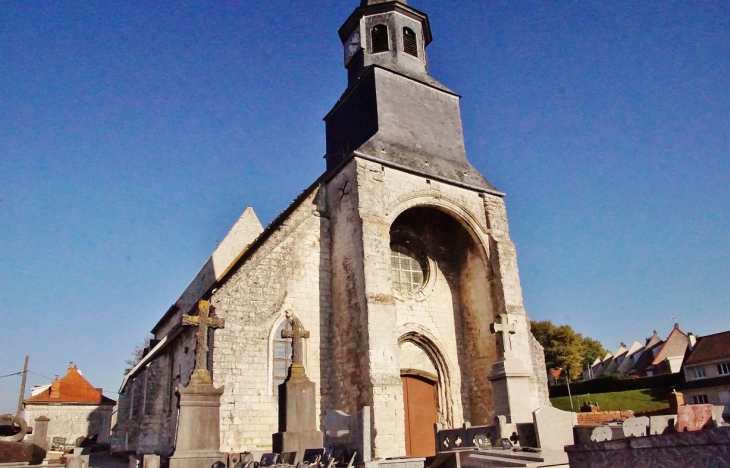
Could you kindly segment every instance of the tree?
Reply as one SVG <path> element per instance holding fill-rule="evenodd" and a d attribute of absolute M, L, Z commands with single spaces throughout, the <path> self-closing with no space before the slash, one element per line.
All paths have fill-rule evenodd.
<path fill-rule="evenodd" d="M 132 352 L 131 357 L 125 360 L 127 367 L 125 370 L 125 374 L 132 370 L 141 360 L 144 356 L 145 350 L 150 347 L 150 343 L 153 337 L 150 334 L 143 339 L 142 343 L 138 344 Z"/>
<path fill-rule="evenodd" d="M 531 321 L 531 329 L 534 336 L 543 347 L 545 352 L 546 370 L 553 368 L 563 368 L 569 375 L 571 380 L 575 380 L 581 377 L 584 366 L 592 364 L 596 357 L 605 355 L 605 351 L 601 343 L 593 339 L 585 337 L 575 331 L 568 325 L 555 326 L 551 321 Z"/>

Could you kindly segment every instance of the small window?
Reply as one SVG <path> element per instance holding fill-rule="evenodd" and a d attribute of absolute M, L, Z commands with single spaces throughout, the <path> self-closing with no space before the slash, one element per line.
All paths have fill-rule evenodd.
<path fill-rule="evenodd" d="M 371 32 L 372 53 L 378 53 L 388 51 L 390 50 L 389 46 L 388 27 L 383 24 L 379 24 L 374 27 Z"/>
<path fill-rule="evenodd" d="M 693 403 L 696 404 L 706 404 L 708 403 L 708 399 L 707 395 L 697 395 L 693 396 Z"/>
<path fill-rule="evenodd" d="M 718 374 L 722 375 L 730 373 L 730 363 L 717 364 Z"/>
<path fill-rule="evenodd" d="M 278 395 L 279 385 L 283 383 L 286 379 L 288 374 L 288 370 L 292 362 L 292 339 L 282 338 L 282 331 L 291 330 L 291 321 L 285 320 L 276 331 L 273 340 L 273 364 L 272 368 L 273 380 L 273 394 Z"/>
<path fill-rule="evenodd" d="M 425 275 L 425 270 L 422 264 L 413 252 L 403 245 L 396 244 L 391 246 L 392 279 L 394 287 L 399 291 L 403 293 L 411 293 L 420 289 L 423 284 Z"/>
<path fill-rule="evenodd" d="M 404 52 L 408 54 L 413 56 L 418 57 L 418 46 L 415 32 L 409 28 L 405 27 L 403 30 L 403 38 Z"/>
<path fill-rule="evenodd" d="M 704 368 L 705 367 L 693 367 L 695 368 L 690 368 L 690 374 L 693 379 L 698 379 L 707 377 L 706 376 L 706 372 Z"/>

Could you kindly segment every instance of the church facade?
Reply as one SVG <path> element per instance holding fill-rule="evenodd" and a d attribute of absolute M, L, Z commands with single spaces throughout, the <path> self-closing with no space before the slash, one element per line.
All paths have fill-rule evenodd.
<path fill-rule="evenodd" d="M 514 245 L 510 240 L 504 198 L 466 159 L 458 95 L 428 75 L 426 47 L 432 40 L 428 16 L 402 1 L 364 0 L 340 29 L 349 87 L 326 117 L 327 170 L 264 230 L 249 207 L 186 290 L 152 330 L 155 337 L 142 361 L 126 375 L 120 393 L 117 423 L 113 431 L 113 450 L 171 455 L 174 450 L 177 415 L 176 388 L 189 384 L 196 346 L 195 331 L 181 325 L 183 315 L 195 312 L 198 299 L 210 301 L 212 314 L 225 321 L 225 327 L 212 332 L 208 363 L 216 387 L 224 387 L 220 410 L 221 450 L 228 453 L 272 449 L 272 435 L 280 430 L 278 389 L 291 362 L 291 340 L 286 339 L 287 315 L 295 317 L 308 332 L 301 356 L 306 372 L 316 386 L 316 407 L 320 423 L 329 411 L 338 410 L 351 414 L 369 406 L 374 457 L 419 456 L 414 438 L 433 436 L 433 426 L 424 428 L 423 420 L 450 426 L 491 424 L 499 414 L 516 423 L 532 422 L 532 411 L 548 404 L 543 350 L 532 335 L 523 303 Z"/>

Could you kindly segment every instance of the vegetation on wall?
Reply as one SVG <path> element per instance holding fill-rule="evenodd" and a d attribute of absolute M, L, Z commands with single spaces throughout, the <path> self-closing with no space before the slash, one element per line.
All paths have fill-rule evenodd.
<path fill-rule="evenodd" d="M 553 368 L 561 368 L 568 372 L 572 381 L 581 378 L 583 369 L 592 364 L 596 358 L 605 356 L 606 351 L 600 342 L 576 332 L 568 325 L 555 326 L 551 321 L 531 321 L 531 331 L 537 340 L 543 346 L 545 353 L 546 370 Z"/>

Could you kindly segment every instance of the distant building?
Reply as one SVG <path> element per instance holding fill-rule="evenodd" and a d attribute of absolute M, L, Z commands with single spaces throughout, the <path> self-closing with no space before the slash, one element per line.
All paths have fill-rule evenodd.
<path fill-rule="evenodd" d="M 633 378 L 664 374 L 679 373 L 689 342 L 689 336 L 679 329 L 679 325 L 676 323 L 666 340 L 661 340 L 655 330 L 652 337 L 647 338 L 644 345 L 636 340 L 629 348 L 623 342 L 614 354 L 608 352 L 602 360 L 598 358 L 590 367 L 583 372 L 583 378 L 587 380 L 603 376 L 614 375 L 625 376 Z"/>
<path fill-rule="evenodd" d="M 54 380 L 51 385 L 34 388 L 29 399 L 24 400 L 25 408 L 25 419 L 31 427 L 38 416 L 45 416 L 49 418 L 48 437 L 65 437 L 68 443 L 73 443 L 78 437 L 98 435 L 98 443 L 110 443 L 111 417 L 116 401 L 103 396 L 102 389 L 93 387 L 81 374 L 76 365 L 68 367 L 68 372 L 63 378 Z"/>
<path fill-rule="evenodd" d="M 654 331 L 652 336 L 646 339 L 645 345 L 635 354 L 634 361 L 634 365 L 627 371 L 626 375 L 631 378 L 636 378 L 650 376 L 653 370 L 647 370 L 652 364 L 660 349 L 664 342 L 658 335 L 656 331 Z"/>
<path fill-rule="evenodd" d="M 689 342 L 688 335 L 681 331 L 677 323 L 671 333 L 658 350 L 651 366 L 647 367 L 647 375 L 671 374 L 680 372 Z"/>
<path fill-rule="evenodd" d="M 715 405 L 721 405 L 725 406 L 724 417 L 730 417 L 730 331 L 724 332 L 697 338 L 695 343 L 694 337 L 690 335 L 690 349 L 684 363 L 683 370 L 686 382 L 682 389 L 686 403 L 693 404 L 709 403 Z"/>

